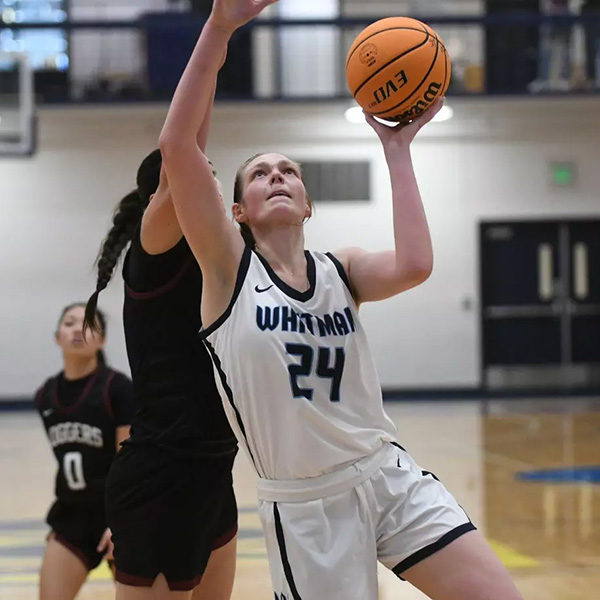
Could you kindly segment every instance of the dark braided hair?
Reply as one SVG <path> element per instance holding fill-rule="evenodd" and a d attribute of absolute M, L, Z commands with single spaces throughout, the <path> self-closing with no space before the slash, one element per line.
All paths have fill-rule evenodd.
<path fill-rule="evenodd" d="M 89 299 L 86 306 L 83 332 L 85 336 L 87 328 L 100 333 L 99 325 L 96 319 L 98 298 L 101 291 L 107 287 L 112 278 L 116 266 L 123 252 L 132 239 L 152 196 L 156 191 L 159 185 L 162 160 L 161 151 L 157 149 L 148 155 L 141 164 L 136 177 L 137 188 L 122 199 L 117 206 L 113 215 L 113 224 L 103 242 L 96 262 L 98 275 L 96 289 Z"/>
<path fill-rule="evenodd" d="M 103 311 L 96 308 L 95 318 L 94 316 L 96 326 L 94 328 L 103 338 L 106 336 L 107 324 L 106 317 Z M 72 309 L 78 307 L 82 307 L 86 308 L 86 302 L 75 302 L 63 308 L 57 325 L 57 329 L 59 328 L 66 314 Z M 99 364 L 105 366 L 107 363 L 104 351 L 100 349 L 97 353 L 97 359 Z"/>
<path fill-rule="evenodd" d="M 258 153 L 246 160 L 239 168 L 236 173 L 234 184 L 234 194 L 233 201 L 236 205 L 242 202 L 244 188 L 244 175 L 247 168 L 252 162 L 261 156 L 262 156 L 266 153 Z M 240 231 L 241 234 L 247 247 L 253 250 L 256 250 L 256 242 L 253 234 L 248 224 L 246 223 L 239 223 Z M 307 192 L 307 200 L 312 210 L 314 210 L 313 204 Z"/>

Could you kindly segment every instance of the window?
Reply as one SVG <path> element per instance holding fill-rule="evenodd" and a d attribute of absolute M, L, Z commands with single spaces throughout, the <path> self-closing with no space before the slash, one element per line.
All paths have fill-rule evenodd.
<path fill-rule="evenodd" d="M 58 29 L 15 30 L 3 29 L 0 33 L 0 52 L 22 52 L 28 55 L 31 66 L 34 70 L 50 70 L 63 71 L 67 70 L 69 65 L 68 46 L 68 39 L 65 31 Z M 37 22 L 63 23 L 67 18 L 66 0 L 0 0 L 0 19 L 4 24 Z"/>

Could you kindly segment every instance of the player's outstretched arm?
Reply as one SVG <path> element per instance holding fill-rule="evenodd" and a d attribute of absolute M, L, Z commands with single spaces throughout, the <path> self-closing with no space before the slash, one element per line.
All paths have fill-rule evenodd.
<path fill-rule="evenodd" d="M 145 251 L 155 255 L 164 253 L 176 245 L 182 239 L 183 234 L 175 212 L 164 166 L 161 170 L 159 187 L 151 198 L 150 202 L 142 217 L 141 232 L 141 243 Z M 209 106 L 196 138 L 198 148 L 205 153 L 208 136 L 216 85 L 216 81 L 209 102 Z M 224 64 L 225 54 L 221 60 Z"/>
<path fill-rule="evenodd" d="M 221 286 L 227 296 L 229 287 L 233 285 L 244 246 L 243 241 L 236 227 L 227 217 L 207 159 L 197 142 L 197 133 L 212 104 L 212 95 L 218 72 L 230 38 L 234 31 L 256 16 L 275 0 L 215 0 L 211 13 L 177 88 L 161 134 L 159 143 L 178 220 L 211 288 Z"/>
<path fill-rule="evenodd" d="M 435 116 L 444 103 L 439 99 L 428 111 L 408 125 L 391 127 L 383 124 L 367 115 L 367 120 L 381 140 L 390 173 L 392 193 L 395 249 L 383 252 L 368 252 L 354 247 L 334 252 L 346 269 L 357 303 L 381 300 L 391 297 L 420 284 L 428 278 L 433 268 L 433 252 L 428 225 L 410 155 L 410 145 L 419 130 Z"/>

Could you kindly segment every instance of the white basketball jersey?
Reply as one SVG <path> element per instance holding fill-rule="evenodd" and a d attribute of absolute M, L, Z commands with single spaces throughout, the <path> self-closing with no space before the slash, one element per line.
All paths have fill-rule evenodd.
<path fill-rule="evenodd" d="M 293 480 L 319 476 L 378 451 L 383 443 L 396 440 L 396 428 L 383 409 L 381 390 L 373 358 L 352 297 L 343 267 L 332 255 L 306 251 L 310 288 L 305 292 L 298 292 L 281 280 L 262 257 L 246 248 L 242 259 L 232 300 L 223 316 L 201 334 L 214 362 L 216 379 L 230 423 L 240 442 L 246 449 L 259 476 L 266 479 Z"/>

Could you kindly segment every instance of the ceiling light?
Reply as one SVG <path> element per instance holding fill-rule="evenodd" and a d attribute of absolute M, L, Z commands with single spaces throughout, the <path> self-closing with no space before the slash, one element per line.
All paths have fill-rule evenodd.
<path fill-rule="evenodd" d="M 354 106 L 345 111 L 345 117 L 348 122 L 355 124 L 366 123 L 362 108 L 358 106 Z M 452 119 L 455 111 L 448 105 L 444 105 L 433 119 L 432 122 L 443 122 Z M 387 125 L 394 125 L 394 123 L 378 118 L 376 119 Z"/>
<path fill-rule="evenodd" d="M 365 123 L 365 117 L 363 113 L 363 109 L 359 106 L 355 106 L 350 108 L 345 111 L 345 116 L 346 120 L 352 123 L 356 124 Z"/>
<path fill-rule="evenodd" d="M 454 114 L 454 110 L 448 105 L 444 105 L 440 110 L 436 116 L 432 120 L 432 122 L 443 122 L 452 119 Z"/>

